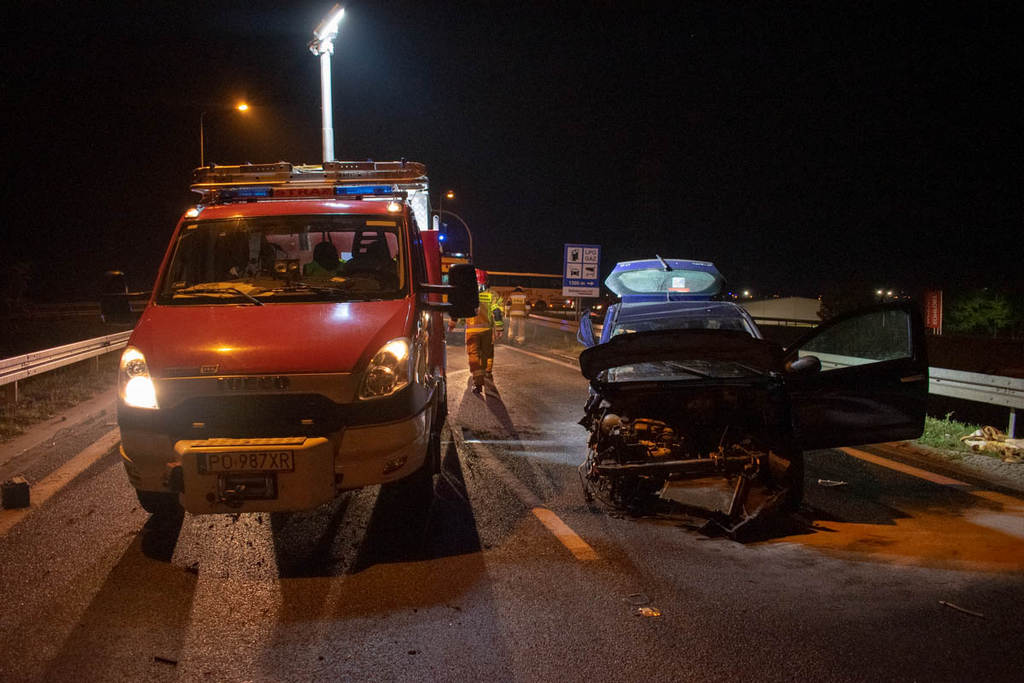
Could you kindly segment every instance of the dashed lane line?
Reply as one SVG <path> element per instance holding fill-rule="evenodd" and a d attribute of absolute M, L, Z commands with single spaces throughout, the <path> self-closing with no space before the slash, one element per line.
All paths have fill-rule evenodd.
<path fill-rule="evenodd" d="M 43 505 L 53 496 L 84 471 L 116 447 L 120 439 L 119 428 L 114 428 L 105 434 L 55 471 L 30 488 L 30 507 L 25 508 L 0 511 L 0 537 L 4 537 L 10 530 L 29 514 Z"/>
<path fill-rule="evenodd" d="M 481 443 L 475 442 L 472 447 L 486 456 L 481 460 L 520 500 L 552 535 L 579 561 L 592 561 L 601 559 L 596 551 L 551 510 L 545 506 L 539 498 L 509 470 L 505 467 L 491 451 Z M 468 447 L 461 433 L 461 428 L 453 424 L 451 432 L 457 448 L 460 454 L 467 452 Z"/>

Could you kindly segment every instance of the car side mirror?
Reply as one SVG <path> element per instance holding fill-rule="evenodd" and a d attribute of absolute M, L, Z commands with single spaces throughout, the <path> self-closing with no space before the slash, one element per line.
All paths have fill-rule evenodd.
<path fill-rule="evenodd" d="M 821 369 L 821 363 L 818 357 L 811 355 L 807 355 L 788 362 L 785 365 L 787 373 L 801 375 L 808 375 L 818 373 Z"/>
<path fill-rule="evenodd" d="M 584 346 L 588 348 L 595 345 L 595 339 L 591 315 L 592 309 L 588 308 L 582 312 L 577 333 L 577 341 Z"/>
<path fill-rule="evenodd" d="M 104 278 L 100 295 L 100 305 L 101 319 L 104 323 L 119 324 L 132 323 L 133 319 L 125 274 L 121 271 L 106 271 Z"/>

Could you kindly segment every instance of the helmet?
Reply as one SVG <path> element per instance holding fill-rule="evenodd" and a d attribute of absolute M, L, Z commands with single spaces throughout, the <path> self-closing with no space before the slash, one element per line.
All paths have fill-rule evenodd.
<path fill-rule="evenodd" d="M 487 286 L 487 271 L 477 268 L 475 270 L 477 282 L 478 286 Z"/>

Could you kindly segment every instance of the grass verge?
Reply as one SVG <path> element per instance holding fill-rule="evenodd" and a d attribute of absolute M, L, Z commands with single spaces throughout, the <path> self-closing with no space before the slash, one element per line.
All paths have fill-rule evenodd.
<path fill-rule="evenodd" d="M 18 385 L 19 401 L 14 405 L 5 397 L 0 400 L 0 443 L 20 435 L 33 425 L 51 418 L 115 385 L 119 352 L 114 352 L 69 366 L 20 381 Z"/>
<path fill-rule="evenodd" d="M 923 435 L 915 442 L 928 447 L 944 451 L 953 459 L 959 459 L 966 455 L 976 453 L 961 441 L 961 437 L 970 434 L 981 427 L 977 425 L 961 422 L 951 419 L 953 413 L 947 413 L 944 418 L 934 418 L 926 415 Z M 983 452 L 982 454 L 995 456 L 995 453 Z"/>

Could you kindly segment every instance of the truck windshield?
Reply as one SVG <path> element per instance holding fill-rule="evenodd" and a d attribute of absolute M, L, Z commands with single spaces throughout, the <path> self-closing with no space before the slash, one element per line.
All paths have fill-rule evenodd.
<path fill-rule="evenodd" d="M 388 217 L 348 215 L 240 217 L 222 220 L 196 221 L 184 225 L 174 249 L 172 259 L 159 290 L 158 302 L 173 305 L 246 304 L 250 305 L 302 301 L 391 299 L 401 297 L 408 287 L 403 266 L 405 255 L 400 220 Z"/>

